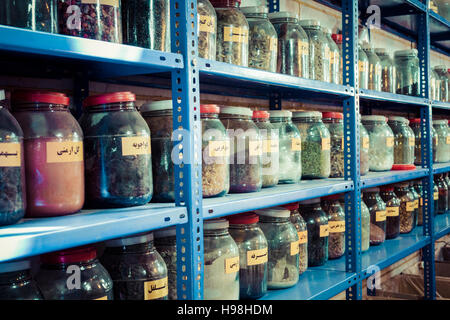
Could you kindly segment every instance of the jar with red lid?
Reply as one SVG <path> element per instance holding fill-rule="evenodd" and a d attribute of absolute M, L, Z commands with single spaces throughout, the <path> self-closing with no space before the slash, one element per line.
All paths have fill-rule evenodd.
<path fill-rule="evenodd" d="M 46 254 L 41 256 L 41 268 L 36 276 L 36 280 L 45 300 L 113 300 L 113 282 L 110 276 L 102 264 L 98 261 L 96 248 L 91 246 L 84 246 Z"/>
<path fill-rule="evenodd" d="M 323 122 L 329 130 L 331 138 L 331 159 L 330 157 L 331 169 L 330 178 L 340 178 L 344 177 L 344 141 L 343 118 L 343 113 L 337 112 L 323 112 Z"/>
<path fill-rule="evenodd" d="M 328 216 L 328 226 L 329 230 L 328 243 L 328 259 L 335 259 L 339 258 L 345 254 L 345 212 L 341 205 L 339 201 L 340 195 L 338 194 L 324 197 L 321 200 L 321 206 L 323 210 Z"/>
<path fill-rule="evenodd" d="M 12 99 L 13 113 L 24 133 L 24 150 L 27 202 L 26 217 L 44 217 L 68 215 L 77 212 L 82 208 L 85 198 L 84 190 L 83 133 L 78 123 L 68 110 L 69 98 L 62 93 L 30 91 L 13 92 Z"/>
<path fill-rule="evenodd" d="M 84 107 L 83 115 L 79 120 L 85 134 L 85 150 L 86 199 L 88 206 L 94 208 L 126 207 L 146 204 L 151 200 L 153 191 L 150 130 L 147 124 L 135 107 L 135 95 L 130 92 L 115 92 L 86 98 L 83 103 Z"/>
<path fill-rule="evenodd" d="M 400 233 L 400 208 L 401 202 L 394 192 L 394 186 L 380 186 L 380 195 L 382 199 L 386 204 L 386 239 L 393 239 L 397 237 Z"/>
<path fill-rule="evenodd" d="M 290 217 L 290 221 L 296 228 L 299 240 L 299 275 L 303 274 L 307 269 L 308 265 L 308 234 L 307 225 L 305 221 L 299 212 L 299 204 L 298 202 L 292 203 L 281 206 L 291 212 Z"/>

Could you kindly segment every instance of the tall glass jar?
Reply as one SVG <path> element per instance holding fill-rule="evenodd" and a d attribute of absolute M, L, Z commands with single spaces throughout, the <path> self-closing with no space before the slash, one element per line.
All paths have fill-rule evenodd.
<path fill-rule="evenodd" d="M 394 192 L 394 186 L 389 185 L 387 186 L 380 186 L 380 195 L 382 199 L 386 204 L 386 239 L 393 239 L 399 236 L 400 230 L 400 208 L 401 202 Z"/>
<path fill-rule="evenodd" d="M 438 189 L 439 194 L 438 199 L 437 214 L 443 214 L 447 212 L 449 208 L 448 207 L 448 192 L 449 194 L 448 188 L 442 176 L 442 174 L 438 174 L 434 176 L 434 182 Z"/>
<path fill-rule="evenodd" d="M 69 98 L 61 93 L 48 92 L 26 91 L 21 92 L 17 91 L 12 96 L 13 114 L 23 130 L 24 136 L 24 151 L 26 186 L 26 217 L 46 217 L 67 215 L 79 211 L 83 206 L 85 198 L 85 187 L 83 153 L 83 132 L 78 123 L 69 111 Z"/>
<path fill-rule="evenodd" d="M 369 155 L 370 139 L 369 134 L 364 126 L 361 122 L 361 116 L 359 116 L 360 134 L 360 172 L 361 176 L 366 175 L 369 171 Z"/>
<path fill-rule="evenodd" d="M 331 155 L 331 148 L 330 133 L 329 131 L 322 121 L 322 114 L 319 112 L 314 111 L 310 112 L 293 112 L 293 120 L 300 132 L 302 140 L 302 177 L 307 179 L 324 178 L 329 178 L 331 171 L 330 157 Z"/>
<path fill-rule="evenodd" d="M 100 260 L 110 275 L 113 281 L 114 296 L 115 300 L 167 300 L 169 291 L 168 284 L 168 272 L 167 267 L 163 259 L 154 246 L 154 238 L 153 233 L 147 233 L 129 237 L 111 240 L 106 242 L 106 248 Z"/>
<path fill-rule="evenodd" d="M 339 200 L 340 194 L 323 197 L 321 200 L 321 206 L 323 210 L 327 213 L 328 219 L 329 229 L 328 246 L 328 259 L 336 259 L 342 257 L 345 253 L 345 212 L 340 204 Z"/>
<path fill-rule="evenodd" d="M 380 196 L 379 191 L 381 190 L 378 188 L 369 188 L 364 190 L 363 191 L 363 200 L 369 209 L 371 218 L 370 233 L 370 245 L 378 245 L 384 242 L 386 237 L 386 205 Z"/>
<path fill-rule="evenodd" d="M 413 230 L 417 225 L 417 218 L 419 214 L 419 209 L 420 195 L 416 190 L 414 187 L 414 185 L 413 181 L 410 181 L 409 184 L 409 188 L 414 198 L 414 207 L 413 226 Z"/>
<path fill-rule="evenodd" d="M 368 250 L 370 246 L 370 241 L 371 217 L 369 209 L 363 200 L 363 198 L 361 195 L 361 251 L 364 252 Z"/>
<path fill-rule="evenodd" d="M 323 118 L 323 122 L 326 126 L 330 133 L 331 139 L 331 147 L 330 154 L 331 152 L 330 163 L 331 165 L 330 178 L 339 178 L 344 177 L 344 141 L 343 118 L 343 113 L 337 112 L 325 112 L 322 114 Z"/>
<path fill-rule="evenodd" d="M 176 233 L 176 227 L 168 227 L 170 228 L 161 229 L 154 231 L 154 244 L 156 249 L 163 259 L 167 267 L 168 279 L 168 300 L 177 300 L 177 256 Z"/>
<path fill-rule="evenodd" d="M 420 69 L 419 64 L 418 53 L 417 49 L 411 49 L 409 50 L 405 50 L 395 51 L 394 56 L 395 65 L 397 70 L 397 86 L 396 93 L 401 94 L 416 96 L 420 96 Z"/>
<path fill-rule="evenodd" d="M 277 72 L 280 73 L 306 78 L 310 78 L 309 70 L 310 66 L 309 61 L 309 39 L 303 28 L 298 25 L 298 15 L 293 12 L 275 12 L 269 14 L 269 18 L 276 30 L 278 37 Z"/>
<path fill-rule="evenodd" d="M 335 43 L 331 37 L 332 35 L 331 29 L 327 28 L 324 28 L 325 32 L 325 35 L 329 45 L 330 50 L 329 58 L 330 56 L 330 81 L 331 83 L 340 84 L 342 78 L 341 65 L 340 66 L 341 61 L 341 57 L 340 50 L 336 43 Z"/>
<path fill-rule="evenodd" d="M 410 123 L 410 126 L 414 133 L 415 137 L 415 149 L 414 147 L 415 153 L 415 159 L 414 164 L 419 165 L 423 164 L 422 163 L 421 158 L 422 157 L 421 150 L 421 119 L 419 118 L 415 118 L 413 119 L 409 119 Z M 438 136 L 436 131 L 433 126 L 432 128 L 431 126 L 432 138 L 433 160 L 433 162 L 436 162 L 437 149 L 438 143 Z"/>
<path fill-rule="evenodd" d="M 363 49 L 369 61 L 369 84 L 368 89 L 371 90 L 381 91 L 382 87 L 382 66 L 380 58 L 376 54 L 374 49 L 370 47 L 364 47 Z"/>
<path fill-rule="evenodd" d="M 30 261 L 26 260 L 21 260 L 19 261 L 13 261 L 0 264 L 0 294 L 1 300 L 43 300 L 42 295 L 34 279 L 32 278 Z"/>
<path fill-rule="evenodd" d="M 248 66 L 249 42 L 249 25 L 243 13 L 239 9 L 241 1 L 239 0 L 212 0 L 211 3 L 215 9 L 217 17 L 217 30 L 216 53 L 216 60 L 219 61 L 247 67 Z"/>
<path fill-rule="evenodd" d="M 438 136 L 438 144 L 436 150 L 436 162 L 440 163 L 445 162 L 450 162 L 450 133 L 448 127 L 448 120 L 433 120 L 433 126 Z"/>
<path fill-rule="evenodd" d="M 396 85 L 396 68 L 393 60 L 387 49 L 383 48 L 376 48 L 375 51 L 376 54 L 380 60 L 381 66 L 381 91 L 395 93 Z"/>
<path fill-rule="evenodd" d="M 302 144 L 300 132 L 292 122 L 292 112 L 284 110 L 270 110 L 270 121 L 274 128 L 278 130 L 279 142 L 279 183 L 296 183 L 301 179 L 302 173 L 302 165 L 301 161 L 302 151 Z"/>
<path fill-rule="evenodd" d="M 402 234 L 411 232 L 414 227 L 414 213 L 415 215 L 414 208 L 414 196 L 409 187 L 409 182 L 403 182 L 405 183 L 396 184 L 394 190 L 397 196 L 401 200 L 400 209 L 400 232 Z"/>
<path fill-rule="evenodd" d="M 441 83 L 439 75 L 437 74 L 435 70 L 431 69 L 430 70 L 429 88 L 430 90 L 430 99 L 436 101 L 440 101 L 440 89 Z"/>
<path fill-rule="evenodd" d="M 448 208 L 450 211 L 450 180 L 449 173 L 447 172 L 444 179 L 447 185 L 448 191 Z"/>
<path fill-rule="evenodd" d="M 449 92 L 449 79 L 447 74 L 448 72 L 448 68 L 444 65 L 434 66 L 434 71 L 435 71 L 438 77 L 440 86 L 438 88 L 440 101 L 444 102 L 448 102 L 450 97 Z"/>
<path fill-rule="evenodd" d="M 268 243 L 261 229 L 258 225 L 259 217 L 253 213 L 244 213 L 228 217 L 229 223 L 229 232 L 239 248 L 239 261 L 240 265 L 239 272 L 240 294 L 240 299 L 257 299 L 265 295 L 267 291 L 268 267 Z"/>
<path fill-rule="evenodd" d="M 278 38 L 277 33 L 274 27 L 268 19 L 268 8 L 263 6 L 256 6 L 252 7 L 244 7 L 240 9 L 244 14 L 250 27 L 249 42 L 249 47 L 248 66 L 254 68 L 272 72 L 276 72 L 277 65 L 278 43 Z"/>
<path fill-rule="evenodd" d="M 420 179 L 416 180 L 414 180 L 413 183 L 415 190 L 419 196 L 419 203 L 418 214 L 416 218 L 417 220 L 417 224 L 418 226 L 422 226 L 423 224 L 423 187 L 422 180 Z"/>
<path fill-rule="evenodd" d="M 344 75 L 343 68 L 343 58 L 344 54 L 342 48 L 342 34 L 332 34 L 331 37 L 333 41 L 336 45 L 338 47 L 338 51 L 340 56 L 339 65 L 339 80 L 338 84 L 343 84 L 343 79 Z"/>
<path fill-rule="evenodd" d="M 359 58 L 358 62 L 359 78 L 359 85 L 360 89 L 369 89 L 369 61 L 368 57 L 364 51 L 359 45 L 358 47 L 358 54 Z"/>
<path fill-rule="evenodd" d="M 402 117 L 394 116 L 390 116 L 388 122 L 388 123 L 394 134 L 394 164 L 414 164 L 415 144 L 415 136 L 413 130 L 409 126 L 409 122 L 406 118 Z"/>
<path fill-rule="evenodd" d="M 240 256 L 238 247 L 228 231 L 229 223 L 226 219 L 212 219 L 204 222 L 204 300 L 238 300 L 240 291 L 239 282 Z"/>
<path fill-rule="evenodd" d="M 85 135 L 84 141 L 86 186 L 86 201 L 90 207 L 126 207 L 146 204 L 151 200 L 153 192 L 150 128 L 135 107 L 135 95 L 130 92 L 116 92 L 101 95 L 91 96 L 83 100 L 84 112 L 79 121 Z"/>
<path fill-rule="evenodd" d="M 197 0 L 197 15 L 198 21 L 197 25 L 198 39 L 198 55 L 203 58 L 211 60 L 216 60 L 216 47 L 217 25 L 217 16 L 213 6 L 208 0 Z"/>
<path fill-rule="evenodd" d="M 238 107 L 222 107 L 220 113 L 220 118 L 230 137 L 231 144 L 230 151 L 230 193 L 256 192 L 261 190 L 262 184 L 262 140 L 258 128 L 252 120 L 252 110 L 248 108 Z"/>
<path fill-rule="evenodd" d="M 362 122 L 369 134 L 370 139 L 369 154 L 369 167 L 370 171 L 390 171 L 394 163 L 394 135 L 391 129 L 387 124 L 387 118 L 383 116 L 370 115 L 368 116 L 362 116 Z"/>

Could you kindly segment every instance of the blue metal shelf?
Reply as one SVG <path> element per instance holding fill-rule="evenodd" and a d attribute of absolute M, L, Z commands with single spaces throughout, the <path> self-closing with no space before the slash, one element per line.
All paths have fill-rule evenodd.
<path fill-rule="evenodd" d="M 436 47 L 443 50 L 447 55 L 450 55 L 450 22 L 443 17 L 431 10 L 429 10 L 430 22 L 430 35 L 431 43 Z"/>
<path fill-rule="evenodd" d="M 434 164 L 433 165 L 433 173 L 436 174 L 448 172 L 450 171 L 450 163 L 436 163 Z"/>
<path fill-rule="evenodd" d="M 435 108 L 441 109 L 450 110 L 450 103 L 446 102 L 436 101 L 432 101 L 432 107 Z"/>
<path fill-rule="evenodd" d="M 160 228 L 167 227 L 187 222 L 188 218 L 184 207 L 176 207 L 169 204 L 152 204 L 143 206 L 117 209 L 97 210 L 84 210 L 80 213 L 72 215 L 60 217 L 33 219 L 25 219 L 17 224 L 0 228 L 0 262 L 27 257 L 78 246 L 107 240 Z"/>
<path fill-rule="evenodd" d="M 435 219 L 435 232 L 434 236 L 436 240 L 450 233 L 450 211 L 446 211 L 448 213 L 435 216 L 434 221 Z"/>
<path fill-rule="evenodd" d="M 428 169 L 420 168 L 415 170 L 405 171 L 396 171 L 374 172 L 370 172 L 366 175 L 361 177 L 362 189 L 367 188 L 390 184 L 410 180 L 426 177 L 428 173 Z"/>
<path fill-rule="evenodd" d="M 428 100 L 423 98 L 405 95 L 396 94 L 385 92 L 376 91 L 363 89 L 360 89 L 359 92 L 361 100 L 372 101 L 392 103 L 408 105 L 419 106 L 425 106 L 429 104 Z"/>

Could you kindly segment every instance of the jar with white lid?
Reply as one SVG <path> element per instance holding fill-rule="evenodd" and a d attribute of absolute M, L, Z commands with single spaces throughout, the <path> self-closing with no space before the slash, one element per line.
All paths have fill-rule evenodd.
<path fill-rule="evenodd" d="M 421 140 L 421 119 L 419 118 L 415 118 L 413 119 L 409 119 L 410 123 L 410 126 L 414 133 L 415 137 L 415 160 L 414 164 L 419 165 L 423 164 L 421 159 L 422 157 L 421 147 L 422 149 Z M 436 158 L 437 152 L 436 152 L 438 145 L 438 136 L 436 131 L 433 126 L 431 126 L 432 138 L 433 161 L 434 162 L 436 162 Z"/>
<path fill-rule="evenodd" d="M 376 48 L 375 51 L 376 54 L 380 60 L 381 66 L 381 91 L 386 92 L 395 93 L 396 83 L 396 68 L 393 60 L 390 54 L 387 49 L 383 48 Z"/>
<path fill-rule="evenodd" d="M 368 46 L 364 47 L 363 48 L 363 49 L 368 59 L 369 63 L 369 73 L 368 71 L 369 79 L 369 84 L 368 89 L 370 90 L 381 91 L 382 69 L 380 58 L 377 55 L 372 47 Z"/>
<path fill-rule="evenodd" d="M 18 260 L 2 263 L 0 263 L 0 300 L 43 300 L 41 292 L 31 274 L 31 266 L 29 260 Z"/>
<path fill-rule="evenodd" d="M 161 229 L 154 231 L 154 244 L 156 249 L 163 259 L 167 267 L 168 277 L 168 300 L 177 300 L 177 256 L 176 233 L 176 227 L 168 227 L 170 228 Z"/>
<path fill-rule="evenodd" d="M 450 134 L 448 126 L 448 120 L 443 119 L 441 120 L 433 120 L 433 126 L 438 136 L 438 142 L 436 150 L 436 162 L 441 163 L 450 161 Z"/>
<path fill-rule="evenodd" d="M 369 140 L 370 144 L 369 149 L 369 167 L 370 171 L 387 171 L 391 170 L 394 163 L 394 135 L 391 129 L 387 123 L 387 118 L 383 116 L 371 115 L 366 116 L 362 116 L 362 122 L 369 134 Z"/>
<path fill-rule="evenodd" d="M 240 292 L 239 280 L 240 260 L 239 248 L 231 236 L 228 230 L 229 226 L 229 222 L 225 219 L 213 219 L 204 221 L 204 292 L 203 294 L 204 300 L 238 300 Z"/>
<path fill-rule="evenodd" d="M 409 120 L 403 117 L 395 116 L 389 116 L 388 124 L 392 130 L 394 134 L 394 164 L 414 164 L 415 144 L 415 136 L 413 131 L 409 126 Z"/>
<path fill-rule="evenodd" d="M 330 133 L 331 138 L 330 159 L 331 170 L 330 173 L 330 178 L 340 178 L 344 177 L 344 140 L 343 117 L 343 113 L 337 112 L 322 112 L 323 122 L 326 126 Z"/>
<path fill-rule="evenodd" d="M 331 83 L 340 84 L 342 78 L 341 67 L 341 56 L 339 47 L 337 45 L 332 38 L 332 32 L 330 28 L 324 28 L 324 32 L 330 48 L 330 55 L 329 53 L 330 61 L 330 81 Z"/>
<path fill-rule="evenodd" d="M 365 203 L 369 209 L 371 218 L 370 233 L 370 245 L 378 245 L 384 242 L 386 238 L 386 212 L 387 208 L 385 203 L 382 199 L 379 193 L 381 188 L 375 187 L 371 188 L 363 189 L 363 199 Z"/>
<path fill-rule="evenodd" d="M 417 49 L 410 49 L 408 50 L 401 50 L 395 51 L 394 55 L 394 59 L 397 71 L 397 86 L 396 93 L 414 96 L 420 96 L 420 69 L 419 62 L 418 53 Z"/>
<path fill-rule="evenodd" d="M 217 16 L 214 8 L 211 3 L 207 0 L 197 0 L 197 14 L 198 22 L 197 26 L 198 38 L 198 53 L 199 57 L 211 60 L 216 60 L 216 47 L 217 25 Z"/>

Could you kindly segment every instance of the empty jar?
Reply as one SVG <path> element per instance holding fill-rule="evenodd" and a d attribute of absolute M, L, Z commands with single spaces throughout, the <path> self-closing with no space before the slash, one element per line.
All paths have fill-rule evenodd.
<path fill-rule="evenodd" d="M 439 100 L 443 102 L 448 102 L 449 100 L 449 85 L 448 68 L 444 65 L 434 66 L 434 71 L 435 71 L 439 80 L 439 84 L 438 88 L 439 92 Z"/>
<path fill-rule="evenodd" d="M 328 42 L 330 50 L 329 52 L 330 68 L 330 81 L 331 83 L 340 84 L 342 78 L 341 65 L 341 59 L 340 50 L 336 43 L 335 43 L 331 37 L 332 33 L 330 28 L 324 28 L 325 32 L 325 36 Z"/>
<path fill-rule="evenodd" d="M 362 122 L 369 134 L 369 140 L 370 144 L 369 149 L 369 167 L 370 171 L 390 171 L 394 163 L 394 135 L 391 129 L 387 124 L 387 118 L 383 116 L 371 115 L 366 116 L 362 116 Z"/>
<path fill-rule="evenodd" d="M 376 48 L 375 51 L 376 54 L 380 60 L 381 66 L 381 91 L 392 93 L 395 93 L 396 85 L 396 68 L 393 60 L 387 49 L 383 48 Z"/>
<path fill-rule="evenodd" d="M 409 50 L 405 50 L 395 51 L 394 58 L 396 68 L 397 72 L 397 86 L 396 93 L 414 96 L 420 96 L 420 71 L 418 53 L 417 49 L 411 49 Z"/>
<path fill-rule="evenodd" d="M 448 120 L 433 120 L 433 126 L 436 131 L 438 138 L 438 142 L 436 150 L 436 162 L 440 163 L 445 162 L 450 162 L 450 135 L 448 125 Z"/>
<path fill-rule="evenodd" d="M 30 261 L 26 260 L 19 260 L 17 261 L 12 261 L 4 263 L 0 263 L 0 294 L 1 300 L 44 300 L 35 280 L 32 278 Z"/>

